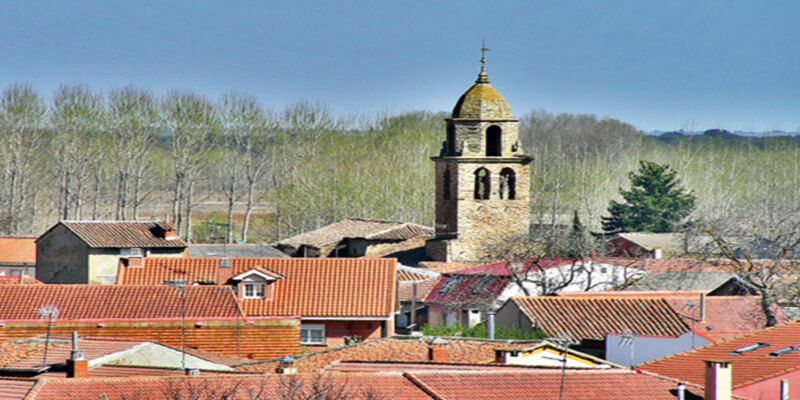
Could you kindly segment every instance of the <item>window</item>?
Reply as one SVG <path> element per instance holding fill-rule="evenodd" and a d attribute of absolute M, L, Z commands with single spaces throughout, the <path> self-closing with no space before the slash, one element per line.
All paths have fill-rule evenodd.
<path fill-rule="evenodd" d="M 505 199 L 514 200 L 516 193 L 515 187 L 516 183 L 515 172 L 510 168 L 504 168 L 500 173 L 500 188 L 499 195 L 501 199 Z"/>
<path fill-rule="evenodd" d="M 302 324 L 300 332 L 300 344 L 325 344 L 325 336 L 324 325 L 318 325 Z"/>
<path fill-rule="evenodd" d="M 452 156 L 456 155 L 455 152 L 455 141 L 456 139 L 455 128 L 452 124 L 447 126 L 446 147 L 445 156 Z"/>
<path fill-rule="evenodd" d="M 120 251 L 120 255 L 124 257 L 143 257 L 144 253 L 142 248 L 135 247 L 133 248 L 121 248 Z"/>
<path fill-rule="evenodd" d="M 486 156 L 502 156 L 502 131 L 500 127 L 495 125 L 492 125 L 487 129 L 486 134 Z"/>
<path fill-rule="evenodd" d="M 474 199 L 490 199 L 490 175 L 488 170 L 484 168 L 480 168 L 475 171 L 475 186 Z"/>
<path fill-rule="evenodd" d="M 747 352 L 759 349 L 763 347 L 768 347 L 769 345 L 770 344 L 760 342 L 758 343 L 742 347 L 737 349 L 730 353 L 733 354 L 738 355 Z"/>
<path fill-rule="evenodd" d="M 261 299 L 265 298 L 266 292 L 266 283 L 244 283 L 244 298 L 261 298 Z"/>

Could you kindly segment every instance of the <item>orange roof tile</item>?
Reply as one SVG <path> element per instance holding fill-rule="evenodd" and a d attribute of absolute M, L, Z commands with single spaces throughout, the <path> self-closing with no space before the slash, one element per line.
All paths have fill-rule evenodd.
<path fill-rule="evenodd" d="M 16 339 L 11 339 L 0 343 L 0 369 L 36 369 L 42 366 L 46 339 L 43 335 L 34 338 Z M 78 348 L 84 351 L 84 356 L 88 361 L 110 354 L 124 350 L 145 342 L 144 340 L 121 339 L 120 338 L 78 337 Z M 56 364 L 63 364 L 70 356 L 72 348 L 71 338 L 66 335 L 52 335 L 49 341 L 47 353 L 47 365 Z"/>
<path fill-rule="evenodd" d="M 704 360 L 727 360 L 732 362 L 732 384 L 734 389 L 746 386 L 777 375 L 800 369 L 800 353 L 793 347 L 800 345 L 800 321 L 794 321 L 759 331 L 724 342 L 709 345 L 648 362 L 638 366 L 642 369 L 689 382 L 700 384 L 704 382 Z M 738 353 L 733 351 L 762 342 L 768 346 Z M 770 355 L 781 350 L 787 351 L 779 355 Z"/>
<path fill-rule="evenodd" d="M 402 281 L 398 282 L 398 300 L 402 302 L 411 301 L 413 296 L 413 285 L 417 284 L 416 295 L 416 301 L 423 301 L 428 295 L 431 290 L 436 284 L 438 281 L 438 277 L 433 279 L 429 279 L 422 281 Z"/>
<path fill-rule="evenodd" d="M 0 378 L 0 400 L 19 400 L 24 398 L 29 391 L 33 388 L 37 381 L 35 379 L 21 378 Z"/>
<path fill-rule="evenodd" d="M 17 285 L 15 286 L 0 286 L 0 321 L 23 320 L 41 320 L 42 316 L 35 310 L 46 305 L 56 305 L 59 311 L 57 320 L 109 319 L 180 319 L 182 303 L 181 289 L 167 286 L 111 286 L 89 285 Z M 202 286 L 186 286 L 185 291 L 185 317 L 190 318 L 234 318 L 241 315 L 238 309 L 235 296 L 230 288 Z"/>
<path fill-rule="evenodd" d="M 252 269 L 264 268 L 286 277 L 275 282 L 272 300 L 254 299 L 241 299 L 240 304 L 245 314 L 251 316 L 353 317 L 387 317 L 395 311 L 395 259 L 354 258 L 229 258 L 231 268 L 219 268 L 219 258 L 144 258 L 142 267 L 128 267 L 120 265 L 118 275 L 118 285 L 159 285 L 168 280 L 183 280 L 191 284 L 197 282 L 221 285 L 228 283 L 230 278 Z"/>
<path fill-rule="evenodd" d="M 609 400 L 648 399 L 675 400 L 674 391 L 678 382 L 674 380 L 652 374 L 643 374 L 632 371 L 615 369 L 602 371 L 565 371 L 563 383 L 561 371 L 546 370 L 505 372 L 474 372 L 470 371 L 452 372 L 418 372 L 405 374 L 408 378 L 422 387 L 438 399 L 482 400 L 490 399 L 519 400 L 539 399 L 546 400 L 573 400 L 596 399 Z M 699 387 L 687 387 L 687 392 L 702 396 L 703 392 Z"/>
<path fill-rule="evenodd" d="M 44 283 L 35 279 L 35 278 L 23 275 L 22 278 L 22 282 L 20 282 L 20 276 L 0 276 L 0 286 L 7 285 L 41 285 Z"/>
<path fill-rule="evenodd" d="M 766 319 L 761 309 L 759 296 L 705 296 L 705 319 L 701 320 L 700 295 L 703 291 L 609 291 L 605 292 L 561 292 L 556 295 L 560 297 L 588 299 L 613 298 L 650 299 L 665 299 L 689 327 L 715 340 L 724 340 L 736 335 L 758 330 L 766 327 Z M 771 308 L 779 323 L 786 322 L 791 319 L 777 304 L 773 304 Z"/>
<path fill-rule="evenodd" d="M 439 273 L 449 273 L 479 266 L 484 264 L 475 262 L 443 262 L 429 261 L 419 262 L 419 265 L 431 271 Z"/>
<path fill-rule="evenodd" d="M 367 361 L 424 362 L 428 361 L 431 337 L 409 337 L 405 338 L 386 338 L 373 340 L 353 345 L 305 355 L 298 356 L 294 365 L 299 372 L 308 373 L 317 372 L 333 363 L 340 361 Z M 531 340 L 499 340 L 460 338 L 449 338 L 444 338 L 446 342 L 438 345 L 448 352 L 448 363 L 463 364 L 481 364 L 494 360 L 496 349 L 526 349 L 541 341 Z M 278 361 L 272 360 L 255 363 L 239 365 L 236 369 L 245 372 L 263 372 L 275 370 Z"/>
<path fill-rule="evenodd" d="M 240 376 L 221 375 L 186 377 L 149 377 L 89 379 L 43 379 L 40 384 L 25 400 L 72 400 L 76 399 L 97 400 L 99 394 L 104 394 L 107 400 L 140 399 L 192 398 L 200 393 L 202 398 L 215 399 L 223 398 L 240 399 L 275 399 L 286 398 L 287 390 L 297 390 L 296 398 L 312 398 L 310 392 L 315 387 L 325 387 L 333 393 L 332 398 L 392 398 L 408 400 L 431 400 L 428 396 L 410 381 L 400 374 L 333 374 L 324 376 L 314 375 L 298 375 L 290 377 L 274 375 Z M 255 397 L 258 393 L 262 397 Z"/>
<path fill-rule="evenodd" d="M 75 234 L 91 248 L 128 248 L 139 247 L 143 248 L 186 247 L 186 245 L 179 237 L 169 240 L 164 237 L 164 232 L 171 232 L 175 230 L 169 223 L 161 221 L 61 221 L 41 236 L 46 235 L 58 225 L 62 225 Z"/>
<path fill-rule="evenodd" d="M 0 264 L 20 264 L 35 265 L 36 261 L 36 250 L 35 237 L 0 237 Z"/>
<path fill-rule="evenodd" d="M 691 330 L 688 326 L 664 299 L 606 298 L 587 299 L 581 298 L 547 297 L 512 297 L 504 307 L 511 303 L 515 304 L 528 319 L 540 329 L 554 336 L 564 334 L 574 341 L 585 339 L 603 340 L 608 333 L 621 333 L 628 329 L 637 335 L 676 337 Z"/>

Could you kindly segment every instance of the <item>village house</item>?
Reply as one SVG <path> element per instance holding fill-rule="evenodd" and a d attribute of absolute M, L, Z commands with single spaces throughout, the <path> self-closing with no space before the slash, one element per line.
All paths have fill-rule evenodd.
<path fill-rule="evenodd" d="M 150 256 L 167 257 L 185 257 L 186 245 L 177 235 L 174 229 L 169 223 L 158 221 L 61 221 L 48 230 L 36 240 L 36 260 L 37 266 L 36 279 L 46 283 L 113 284 L 116 280 L 116 274 L 119 258 L 124 257 L 133 258 Z"/>
<path fill-rule="evenodd" d="M 191 348 L 219 354 L 255 359 L 269 359 L 299 353 L 300 319 L 294 316 L 274 316 L 264 317 L 243 315 L 233 291 L 228 287 L 206 286 L 190 286 L 176 287 L 163 285 L 155 286 L 73 285 L 24 285 L 0 286 L 0 339 L 26 338 L 46 334 L 70 334 L 77 331 L 79 335 L 154 340 L 173 348 Z"/>
<path fill-rule="evenodd" d="M 608 290 L 644 275 L 644 271 L 624 265 L 607 264 L 590 260 L 542 259 L 523 262 L 501 262 L 482 265 L 442 274 L 437 283 L 430 290 L 424 301 L 427 306 L 428 321 L 434 328 L 441 324 L 450 325 L 458 322 L 467 327 L 471 327 L 483 322 L 487 312 L 495 311 L 510 298 L 516 296 L 534 296 L 552 293 L 557 290 L 566 292 L 599 291 Z"/>
<path fill-rule="evenodd" d="M 395 259 L 348 258 L 157 258 L 148 257 L 139 259 L 121 259 L 116 285 L 162 285 L 168 282 L 180 281 L 188 285 L 213 285 L 233 289 L 239 306 L 246 317 L 300 317 L 302 322 L 299 343 L 305 346 L 316 348 L 390 336 L 394 333 L 394 316 L 397 308 L 396 291 L 396 263 Z"/>
<path fill-rule="evenodd" d="M 36 250 L 35 237 L 0 237 L 0 277 L 5 276 L 26 276 L 32 278 L 36 276 Z"/>

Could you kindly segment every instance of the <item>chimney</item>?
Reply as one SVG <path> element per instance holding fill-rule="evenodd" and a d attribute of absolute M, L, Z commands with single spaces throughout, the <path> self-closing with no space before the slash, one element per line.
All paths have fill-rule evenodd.
<path fill-rule="evenodd" d="M 429 355 L 428 360 L 434 362 L 448 362 L 448 357 L 447 349 L 445 346 L 449 343 L 445 340 L 438 337 L 433 340 L 429 342 Z"/>
<path fill-rule="evenodd" d="M 74 330 L 72 333 L 72 348 L 70 357 L 67 361 L 67 378 L 84 378 L 88 377 L 88 361 L 84 357 L 84 350 L 79 350 L 77 345 L 78 335 Z"/>
<path fill-rule="evenodd" d="M 287 355 L 282 357 L 278 360 L 278 366 L 275 372 L 278 374 L 289 375 L 293 375 L 297 374 L 297 370 L 293 365 L 296 360 L 292 357 Z"/>
<path fill-rule="evenodd" d="M 487 314 L 487 326 L 486 324 L 487 335 L 488 339 L 495 339 L 495 314 L 497 314 L 493 311 L 488 311 Z"/>
<path fill-rule="evenodd" d="M 732 396 L 732 382 L 731 361 L 726 361 L 704 360 L 705 364 L 705 391 L 704 400 L 731 400 Z"/>
<path fill-rule="evenodd" d="M 131 258 L 127 258 L 123 259 L 126 261 L 128 267 L 131 268 L 142 268 L 143 266 L 143 258 L 141 257 L 129 257 Z"/>
<path fill-rule="evenodd" d="M 706 294 L 704 293 L 700 293 L 700 302 L 699 306 L 700 316 L 699 315 L 700 321 L 705 321 L 706 319 Z"/>
<path fill-rule="evenodd" d="M 220 258 L 219 257 L 218 268 L 222 269 L 223 268 L 232 268 L 230 260 L 230 258 L 224 257 Z"/>
<path fill-rule="evenodd" d="M 200 375 L 200 370 L 196 368 L 190 368 L 185 370 L 185 374 L 188 376 L 196 376 Z"/>
<path fill-rule="evenodd" d="M 680 381 L 677 385 L 676 395 L 678 400 L 686 400 L 685 395 L 685 384 L 681 382 Z"/>
<path fill-rule="evenodd" d="M 784 379 L 780 381 L 780 400 L 789 400 L 790 398 L 789 385 L 789 381 Z"/>

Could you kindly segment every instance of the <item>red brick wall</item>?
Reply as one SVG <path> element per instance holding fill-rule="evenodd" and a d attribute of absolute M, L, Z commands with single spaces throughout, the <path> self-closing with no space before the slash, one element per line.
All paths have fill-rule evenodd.
<path fill-rule="evenodd" d="M 326 346 L 340 346 L 345 344 L 345 336 L 359 335 L 362 341 L 381 338 L 381 325 L 382 321 L 378 320 L 374 321 L 339 321 L 323 320 L 321 321 L 304 321 L 304 323 L 311 324 L 320 324 L 325 325 Z M 387 320 L 387 336 L 393 335 L 393 322 Z M 318 346 L 308 346 L 312 348 Z"/>

